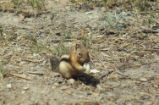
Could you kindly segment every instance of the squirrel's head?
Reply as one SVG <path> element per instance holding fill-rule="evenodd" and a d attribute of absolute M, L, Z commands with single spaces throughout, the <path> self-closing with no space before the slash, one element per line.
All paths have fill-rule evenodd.
<path fill-rule="evenodd" d="M 88 63 L 90 60 L 89 52 L 88 51 L 86 47 L 86 45 L 82 44 L 76 44 L 76 48 L 78 60 L 83 66 L 84 63 Z"/>

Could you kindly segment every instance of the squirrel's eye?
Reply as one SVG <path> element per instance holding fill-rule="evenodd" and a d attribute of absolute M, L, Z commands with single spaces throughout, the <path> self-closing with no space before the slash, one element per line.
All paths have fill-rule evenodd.
<path fill-rule="evenodd" d="M 82 56 L 81 53 L 78 53 L 78 56 L 81 57 Z"/>

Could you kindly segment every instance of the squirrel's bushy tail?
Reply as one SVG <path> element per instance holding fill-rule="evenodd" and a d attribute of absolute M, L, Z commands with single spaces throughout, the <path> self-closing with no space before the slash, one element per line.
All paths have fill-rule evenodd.
<path fill-rule="evenodd" d="M 50 58 L 51 70 L 55 72 L 59 72 L 58 68 L 60 63 L 60 60 L 56 57 L 52 57 Z"/>

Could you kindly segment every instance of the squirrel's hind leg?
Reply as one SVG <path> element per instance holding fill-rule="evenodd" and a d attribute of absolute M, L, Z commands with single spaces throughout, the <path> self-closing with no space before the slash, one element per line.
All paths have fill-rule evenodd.
<path fill-rule="evenodd" d="M 68 79 L 73 78 L 71 77 L 75 74 L 74 73 L 72 66 L 67 62 L 63 61 L 61 63 L 60 61 L 59 67 L 59 71 L 62 75 L 64 77 Z"/>

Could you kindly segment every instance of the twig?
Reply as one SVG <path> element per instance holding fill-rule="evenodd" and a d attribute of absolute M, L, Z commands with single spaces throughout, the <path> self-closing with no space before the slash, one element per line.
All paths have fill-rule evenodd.
<path fill-rule="evenodd" d="M 110 71 L 106 73 L 99 77 L 98 79 L 101 80 L 105 77 L 107 77 L 115 71 Z"/>
<path fill-rule="evenodd" d="M 29 58 L 22 60 L 24 61 L 36 63 L 42 62 L 44 60 L 33 60 Z"/>
<path fill-rule="evenodd" d="M 51 41 L 57 43 L 61 41 L 67 42 L 76 40 L 78 39 L 54 39 Z"/>
<path fill-rule="evenodd" d="M 107 48 L 103 49 L 100 49 L 100 51 L 109 51 L 109 49 Z"/>
<path fill-rule="evenodd" d="M 146 49 L 145 51 L 157 52 L 159 52 L 159 49 Z"/>
<path fill-rule="evenodd" d="M 26 17 L 38 16 L 44 14 L 50 13 L 50 11 L 43 11 L 39 12 L 36 14 L 32 12 L 29 12 L 24 10 L 20 10 L 11 8 L 12 9 L 6 9 L 8 8 L 2 9 L 0 7 L 0 11 L 13 13 L 20 14 L 22 14 Z"/>
<path fill-rule="evenodd" d="M 37 75 L 41 76 L 45 74 L 44 73 L 32 72 L 27 72 L 30 74 Z"/>
<path fill-rule="evenodd" d="M 151 33 L 156 34 L 154 33 L 159 33 L 159 31 L 155 30 L 147 29 L 143 29 L 139 31 L 137 31 L 131 34 L 143 33 Z"/>
<path fill-rule="evenodd" d="M 27 80 L 31 80 L 30 79 L 23 76 L 23 75 L 13 73 L 9 73 L 7 74 L 18 78 L 19 78 Z"/>
<path fill-rule="evenodd" d="M 143 33 L 159 33 L 159 31 L 147 29 L 142 30 Z"/>

